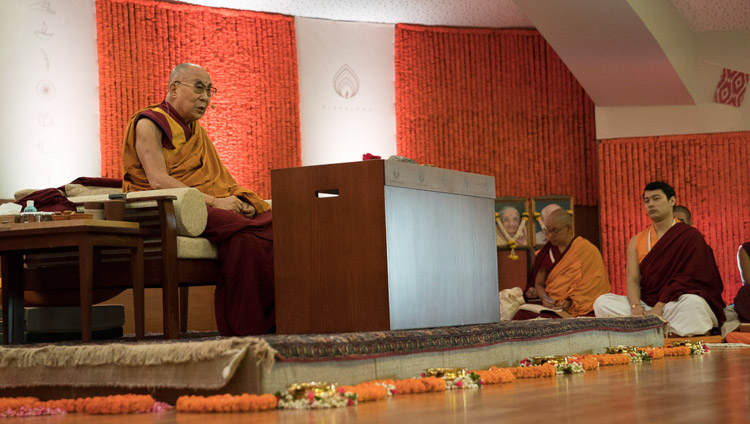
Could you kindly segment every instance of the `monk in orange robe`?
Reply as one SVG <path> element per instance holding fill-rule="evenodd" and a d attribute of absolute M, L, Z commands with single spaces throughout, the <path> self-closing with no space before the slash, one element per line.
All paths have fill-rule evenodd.
<path fill-rule="evenodd" d="M 644 207 L 653 224 L 632 238 L 628 245 L 626 269 L 627 281 L 627 296 L 610 293 L 602 296 L 595 303 L 595 313 L 597 317 L 654 315 L 661 316 L 669 322 L 671 333 L 679 337 L 700 336 L 719 326 L 725 321 L 724 302 L 722 298 L 723 284 L 712 249 L 697 229 L 677 220 L 674 216 L 674 207 L 676 203 L 675 189 L 665 182 L 655 181 L 646 185 L 643 192 Z"/>
<path fill-rule="evenodd" d="M 214 299 L 217 327 L 222 336 L 266 334 L 275 331 L 275 309 L 273 280 L 272 217 L 270 205 L 250 190 L 237 184 L 223 165 L 206 131 L 198 121 L 206 111 L 215 92 L 209 75 L 201 66 L 185 63 L 176 66 L 170 73 L 167 96 L 164 102 L 141 109 L 129 121 L 123 142 L 123 191 L 130 191 L 185 187 L 193 187 L 202 192 L 208 211 L 207 226 L 202 236 L 217 244 L 222 268 Z"/>
<path fill-rule="evenodd" d="M 545 222 L 547 241 L 537 254 L 533 270 L 535 294 L 542 300 L 543 306 L 564 311 L 573 317 L 593 314 L 593 303 L 599 295 L 609 292 L 610 286 L 601 255 L 597 247 L 584 238 L 574 234 L 572 216 L 564 209 L 557 209 L 549 214 Z M 513 319 L 524 319 L 533 318 L 540 315 L 521 309 Z M 557 317 L 557 314 L 541 313 L 542 317 Z"/>

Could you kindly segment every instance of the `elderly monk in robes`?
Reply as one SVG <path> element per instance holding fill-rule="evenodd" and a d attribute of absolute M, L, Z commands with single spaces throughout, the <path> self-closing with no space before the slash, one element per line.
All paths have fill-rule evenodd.
<path fill-rule="evenodd" d="M 673 214 L 676 198 L 675 190 L 666 183 L 658 181 L 647 184 L 643 193 L 644 206 L 652 224 L 630 240 L 627 250 L 627 296 L 605 294 L 595 301 L 594 308 L 597 317 L 654 315 L 661 316 L 669 322 L 672 334 L 683 337 L 707 334 L 713 328 L 718 327 L 725 321 L 724 304 L 722 297 L 723 283 L 716 264 L 713 251 L 698 230 L 675 219 Z"/>
<path fill-rule="evenodd" d="M 610 285 L 600 252 L 597 247 L 584 238 L 574 234 L 572 216 L 562 208 L 550 212 L 545 221 L 547 241 L 537 254 L 531 276 L 534 282 L 533 291 L 530 286 L 526 292 L 527 296 L 537 296 L 541 299 L 543 306 L 554 309 L 560 309 L 573 317 L 593 314 L 593 302 L 601 295 L 609 292 Z M 514 319 L 527 319 L 540 316 L 531 311 L 521 310 L 514 315 Z M 557 314 L 542 312 L 542 317 L 558 317 Z"/>
<path fill-rule="evenodd" d="M 275 308 L 273 278 L 272 217 L 271 206 L 250 190 L 238 185 L 223 165 L 206 131 L 197 121 L 204 115 L 216 90 L 208 73 L 198 65 L 186 63 L 176 66 L 170 73 L 166 98 L 161 104 L 148 106 L 135 113 L 129 122 L 125 132 L 123 154 L 123 189 L 127 192 L 131 191 L 185 187 L 193 187 L 202 192 L 208 212 L 207 226 L 202 236 L 217 244 L 222 269 L 214 300 L 217 327 L 222 336 L 266 334 L 275 331 Z"/>

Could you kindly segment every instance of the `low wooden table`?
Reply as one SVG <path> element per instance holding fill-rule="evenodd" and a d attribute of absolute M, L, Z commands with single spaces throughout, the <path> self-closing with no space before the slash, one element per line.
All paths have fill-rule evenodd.
<path fill-rule="evenodd" d="M 143 338 L 144 332 L 143 232 L 136 223 L 116 221 L 92 220 L 69 220 L 18 224 L 0 224 L 0 253 L 2 277 L 3 344 L 16 344 L 24 342 L 24 255 L 36 253 L 44 253 L 77 248 L 79 257 L 79 286 L 80 292 L 82 341 L 86 342 L 91 341 L 91 327 L 94 250 L 101 247 L 120 248 L 130 248 L 130 253 L 132 286 L 133 290 L 136 338 Z"/>

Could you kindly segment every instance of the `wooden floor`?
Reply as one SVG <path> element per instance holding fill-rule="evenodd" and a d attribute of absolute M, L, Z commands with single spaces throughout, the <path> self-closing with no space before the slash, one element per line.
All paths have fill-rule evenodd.
<path fill-rule="evenodd" d="M 382 401 L 363 403 L 357 406 L 332 410 L 302 411 L 279 410 L 260 413 L 230 414 L 193 414 L 170 412 L 161 415 L 97 416 L 76 415 L 22 419 L 24 424 L 81 422 L 86 423 L 163 423 L 170 422 L 204 424 L 244 422 L 261 423 L 393 423 L 397 422 L 434 424 L 447 423 L 618 423 L 750 423 L 750 348 L 716 348 L 709 355 L 671 358 L 641 364 L 610 366 L 582 374 L 559 376 L 555 378 L 519 380 L 511 384 L 489 386 L 476 390 L 459 390 L 437 393 L 401 396 Z"/>

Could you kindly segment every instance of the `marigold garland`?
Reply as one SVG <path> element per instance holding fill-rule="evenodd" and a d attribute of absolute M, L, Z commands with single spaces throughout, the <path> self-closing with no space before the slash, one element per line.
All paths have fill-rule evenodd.
<path fill-rule="evenodd" d="M 43 413 L 52 410 L 58 410 L 70 413 L 76 412 L 101 415 L 102 414 L 123 414 L 150 411 L 157 402 L 149 395 L 141 395 L 127 394 L 98 397 L 52 400 L 43 402 L 36 398 L 31 397 L 19 398 L 0 398 L 0 411 L 4 411 L 4 413 L 33 409 Z"/>
<path fill-rule="evenodd" d="M 357 402 L 364 402 L 378 400 L 386 398 L 390 393 L 386 385 L 380 383 L 368 382 L 367 382 L 352 386 L 339 386 L 337 390 L 341 393 L 348 393 L 356 394 Z"/>
<path fill-rule="evenodd" d="M 551 377 L 562 372 L 549 362 L 533 366 L 528 357 L 519 361 L 523 366 L 505 368 L 491 367 L 487 370 L 472 370 L 464 377 L 477 384 L 457 384 L 458 380 L 450 382 L 438 377 L 409 378 L 398 380 L 376 380 L 349 386 L 339 386 L 333 396 L 333 401 L 318 400 L 312 392 L 308 393 L 307 399 L 295 400 L 284 407 L 328 408 L 355 405 L 359 402 L 379 400 L 391 395 L 445 391 L 449 388 L 467 388 L 490 384 L 510 383 L 519 378 L 536 378 Z M 111 414 L 122 414 L 138 412 L 158 412 L 172 408 L 168 405 L 155 401 L 150 395 L 127 395 L 43 401 L 33 397 L 0 398 L 0 417 L 14 417 L 52 415 L 68 413 Z M 582 372 L 596 369 L 600 366 L 623 364 L 654 359 L 662 359 L 666 356 L 683 356 L 703 354 L 709 350 L 700 342 L 700 348 L 695 348 L 695 344 L 688 346 L 634 348 L 635 352 L 607 354 L 587 354 L 566 356 L 566 365 L 573 368 L 569 372 Z M 257 395 L 243 394 L 237 396 L 227 394 L 206 397 L 200 396 L 181 396 L 175 404 L 178 412 L 250 412 L 274 409 L 282 406 L 277 396 L 269 394 Z"/>
<path fill-rule="evenodd" d="M 422 378 L 412 378 L 392 381 L 392 383 L 395 388 L 394 394 L 400 394 L 419 393 L 443 391 L 447 390 L 446 381 L 441 378 L 433 377 L 424 377 Z"/>
<path fill-rule="evenodd" d="M 555 366 L 549 363 L 546 363 L 539 366 L 526 366 L 506 368 L 514 375 L 515 378 L 535 378 L 550 377 L 555 376 L 556 372 Z"/>
<path fill-rule="evenodd" d="M 595 358 L 598 362 L 600 366 L 631 364 L 631 359 L 628 355 L 619 353 L 617 354 L 609 354 L 591 355 L 591 357 Z"/>
<path fill-rule="evenodd" d="M 664 351 L 664 356 L 686 356 L 691 355 L 691 348 L 686 346 L 679 346 L 677 347 L 666 347 L 662 350 Z"/>
<path fill-rule="evenodd" d="M 480 376 L 481 380 L 486 384 L 500 384 L 511 383 L 515 381 L 515 377 L 511 371 L 505 368 L 490 367 L 490 370 L 475 370 L 471 373 L 475 373 Z"/>
<path fill-rule="evenodd" d="M 271 394 L 256 395 L 244 394 L 235 396 L 226 394 L 206 397 L 200 396 L 182 396 L 178 398 L 176 405 L 177 411 L 184 412 L 250 412 L 274 409 L 277 405 L 277 397 Z"/>

